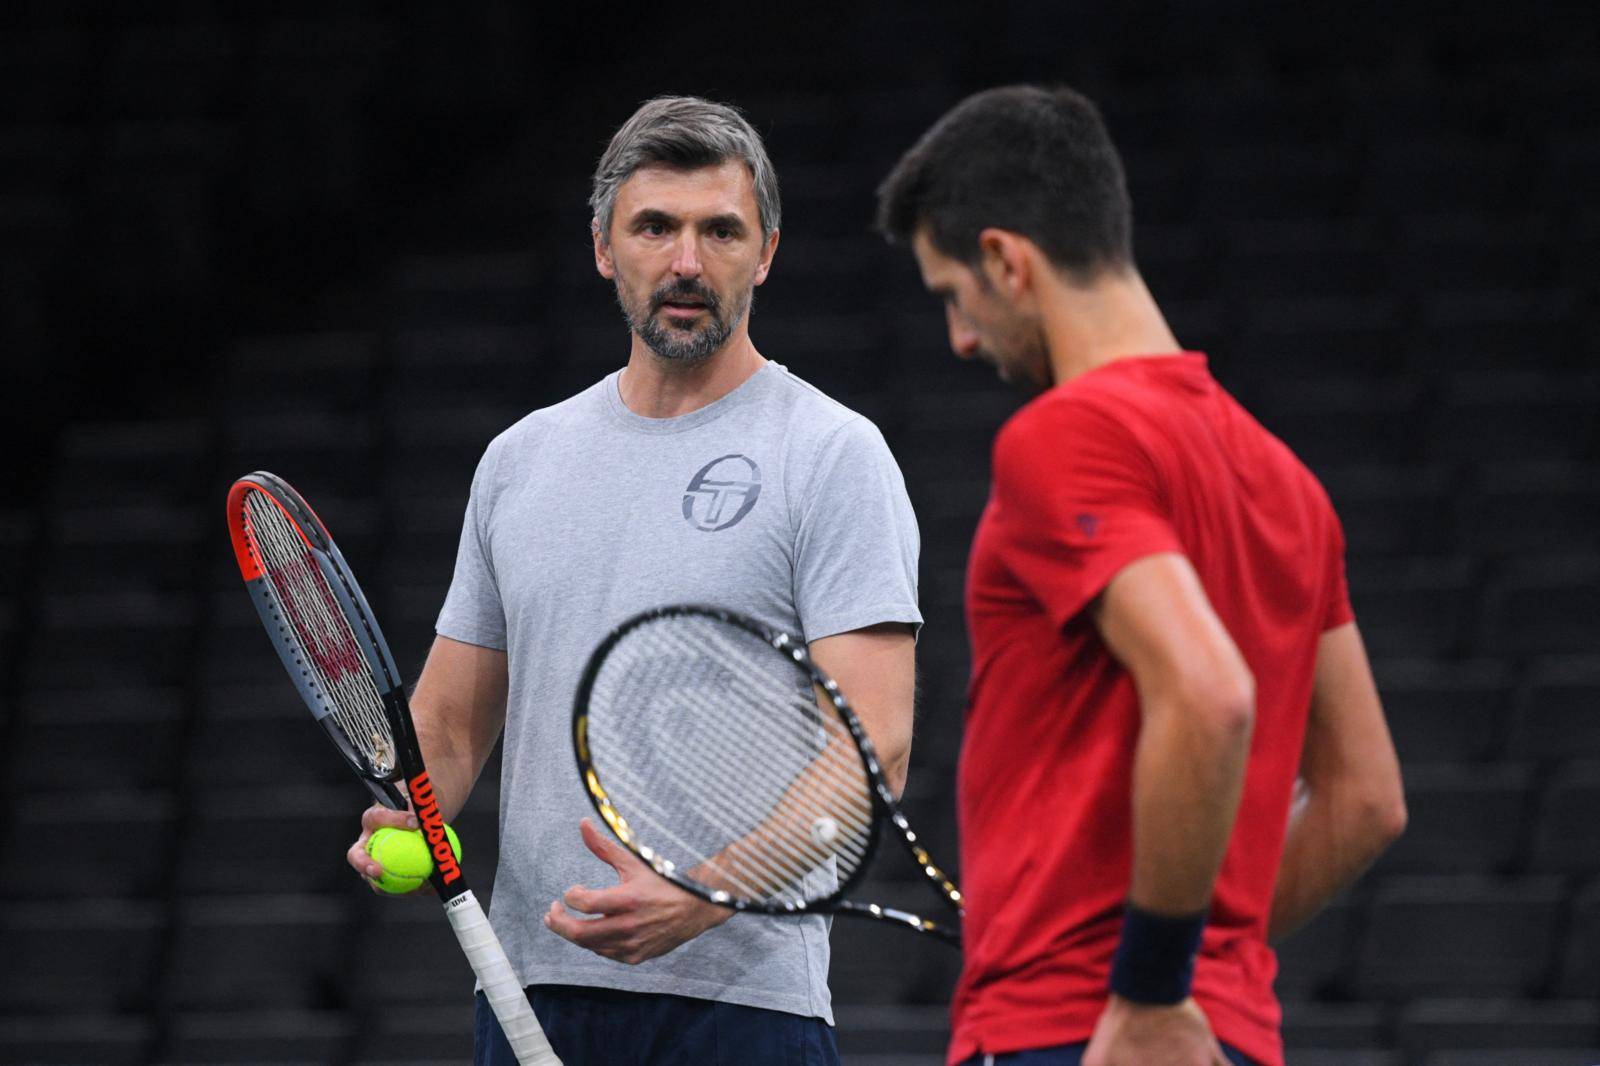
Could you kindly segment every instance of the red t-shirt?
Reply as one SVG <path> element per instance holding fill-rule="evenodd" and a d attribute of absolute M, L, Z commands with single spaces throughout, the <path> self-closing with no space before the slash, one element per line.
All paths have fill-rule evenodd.
<path fill-rule="evenodd" d="M 1001 430 L 994 445 L 992 493 L 975 537 L 968 572 L 967 609 L 974 664 L 958 778 L 964 895 L 964 967 L 954 1000 L 950 1060 L 1087 1040 L 1103 1007 L 1131 871 L 1131 768 L 1141 712 L 1130 677 L 1106 649 L 1085 609 L 1121 568 L 1152 553 L 1179 552 L 1194 565 L 1209 600 L 1255 676 L 1256 717 L 1242 800 L 1216 886 L 1192 989 L 1220 1040 L 1264 1064 L 1281 1064 L 1280 1012 L 1272 987 L 1277 961 L 1264 936 L 1303 737 L 1320 634 L 1350 620 L 1341 530 L 1325 492 L 1305 467 L 1212 379 L 1202 354 L 1120 359 L 1056 387 L 1025 406 Z"/>

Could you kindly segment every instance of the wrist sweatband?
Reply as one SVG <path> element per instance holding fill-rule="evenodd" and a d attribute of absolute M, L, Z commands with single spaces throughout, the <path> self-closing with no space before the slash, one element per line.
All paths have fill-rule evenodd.
<path fill-rule="evenodd" d="M 1169 1005 L 1179 1003 L 1189 995 L 1195 960 L 1206 918 L 1205 912 L 1190 916 L 1171 917 L 1154 914 L 1129 904 L 1125 909 L 1122 930 L 1111 973 L 1110 990 L 1115 994 L 1134 1003 L 1152 1005 Z"/>

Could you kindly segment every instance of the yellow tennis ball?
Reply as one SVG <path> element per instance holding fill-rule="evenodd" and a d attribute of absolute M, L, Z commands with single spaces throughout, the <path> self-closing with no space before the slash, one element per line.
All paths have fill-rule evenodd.
<path fill-rule="evenodd" d="M 434 861 L 421 831 L 382 827 L 370 836 L 366 846 L 367 853 L 383 867 L 383 874 L 372 882 L 381 890 L 393 894 L 405 894 L 416 890 L 434 870 Z M 457 861 L 461 859 L 461 849 L 458 837 L 452 827 L 445 825 L 446 832 Z"/>

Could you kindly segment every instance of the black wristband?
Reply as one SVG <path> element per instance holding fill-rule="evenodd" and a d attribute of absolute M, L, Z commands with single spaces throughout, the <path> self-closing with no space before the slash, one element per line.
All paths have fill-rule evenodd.
<path fill-rule="evenodd" d="M 1110 990 L 1115 994 L 1134 1003 L 1149 1005 L 1173 1005 L 1189 996 L 1195 960 L 1206 918 L 1205 912 L 1191 916 L 1171 917 L 1149 913 L 1130 904 L 1125 907 L 1123 926 L 1111 973 Z"/>

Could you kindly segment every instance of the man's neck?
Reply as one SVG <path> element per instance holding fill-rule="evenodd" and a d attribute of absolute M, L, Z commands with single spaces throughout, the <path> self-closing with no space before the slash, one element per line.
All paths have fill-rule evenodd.
<path fill-rule="evenodd" d="M 753 346 L 745 329 L 736 331 L 724 346 L 701 363 L 687 364 L 661 358 L 648 348 L 637 335 L 633 336 L 628 364 L 621 373 L 618 386 L 622 402 L 635 414 L 652 418 L 672 418 L 700 409 L 731 393 L 757 372 L 767 362 Z"/>
<path fill-rule="evenodd" d="M 1091 284 L 1079 287 L 1058 276 L 1049 280 L 1050 289 L 1041 300 L 1043 325 L 1053 383 L 1058 385 L 1121 358 L 1178 353 L 1182 349 L 1138 272 L 1131 270 L 1103 275 Z"/>

